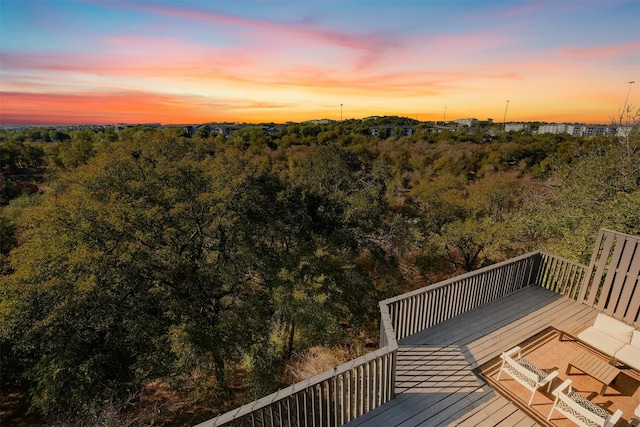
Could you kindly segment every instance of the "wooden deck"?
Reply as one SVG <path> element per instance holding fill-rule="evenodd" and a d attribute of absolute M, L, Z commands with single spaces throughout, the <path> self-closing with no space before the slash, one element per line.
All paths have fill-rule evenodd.
<path fill-rule="evenodd" d="M 534 285 L 492 303 L 465 313 L 401 340 L 398 355 L 395 399 L 345 425 L 349 427 L 360 426 L 446 426 L 450 425 L 469 426 L 534 426 L 538 424 L 523 411 L 496 392 L 473 371 L 496 356 L 548 327 L 575 329 L 576 322 L 587 325 L 595 319 L 597 311 L 585 305 Z"/>
<path fill-rule="evenodd" d="M 535 425 L 537 420 L 546 424 L 546 416 L 535 410 L 532 418 L 495 392 L 476 372 L 482 367 L 490 382 L 502 390 L 505 385 L 492 380 L 491 368 L 500 353 L 535 336 L 535 346 L 540 338 L 556 332 L 548 329 L 553 327 L 573 337 L 600 312 L 640 328 L 640 237 L 603 229 L 599 233 L 589 267 L 540 251 L 532 252 L 421 288 L 380 302 L 380 348 L 325 372 L 201 423 L 198 427 L 235 426 L 264 427 L 301 426 L 310 427 L 371 426 L 504 425 Z M 556 346 L 544 352 L 544 358 L 561 356 L 569 350 L 558 341 Z M 635 393 L 620 404 L 636 406 Z"/>

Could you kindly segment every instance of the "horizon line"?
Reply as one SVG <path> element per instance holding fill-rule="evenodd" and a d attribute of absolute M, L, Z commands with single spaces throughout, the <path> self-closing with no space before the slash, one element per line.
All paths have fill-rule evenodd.
<path fill-rule="evenodd" d="M 0 123 L 0 127 L 43 127 L 66 126 L 115 126 L 119 125 L 134 126 L 154 125 L 163 126 L 184 126 L 214 124 L 244 124 L 249 125 L 272 124 L 298 124 L 319 121 L 339 122 L 356 121 L 362 121 L 370 119 L 393 118 L 406 118 L 421 123 L 455 123 L 460 120 L 476 119 L 479 122 L 490 122 L 487 119 L 483 120 L 472 117 L 466 117 L 450 120 L 420 120 L 409 116 L 389 115 L 374 115 L 361 118 L 331 119 L 327 118 L 315 119 L 311 119 L 300 121 L 287 121 L 283 122 L 269 121 L 244 122 L 234 121 L 212 121 L 198 122 L 168 123 L 148 121 L 146 122 L 111 122 L 107 123 L 89 122 L 28 123 Z M 601 122 L 559 121 L 532 120 L 508 121 L 504 122 L 500 121 L 491 120 L 491 124 L 516 123 L 533 123 L 556 124 L 579 124 L 592 125 L 615 126 L 634 126 L 638 124 L 621 124 L 613 122 L 605 123 Z"/>

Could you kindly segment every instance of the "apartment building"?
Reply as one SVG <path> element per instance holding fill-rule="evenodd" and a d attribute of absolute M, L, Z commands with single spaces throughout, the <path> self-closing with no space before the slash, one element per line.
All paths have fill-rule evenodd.
<path fill-rule="evenodd" d="M 464 118 L 462 119 L 458 119 L 455 121 L 458 125 L 470 127 L 477 125 L 478 121 L 478 119 L 474 118 Z"/>
<path fill-rule="evenodd" d="M 529 123 L 508 123 L 504 125 L 504 130 L 507 132 L 511 131 L 522 132 L 530 132 L 531 130 L 531 124 Z"/>

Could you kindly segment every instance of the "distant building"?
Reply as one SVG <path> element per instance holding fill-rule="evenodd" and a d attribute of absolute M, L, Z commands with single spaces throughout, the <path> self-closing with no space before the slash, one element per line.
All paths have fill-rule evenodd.
<path fill-rule="evenodd" d="M 281 127 L 276 125 L 271 125 L 267 126 L 264 126 L 263 128 L 265 132 L 269 135 L 273 136 L 281 133 L 282 131 Z"/>
<path fill-rule="evenodd" d="M 538 134 L 548 133 L 557 134 L 561 134 L 565 133 L 574 136 L 603 136 L 617 134 L 617 129 L 602 125 L 571 124 L 551 124 L 541 125 L 538 129 Z"/>
<path fill-rule="evenodd" d="M 559 131 L 559 125 L 557 124 L 546 124 L 544 125 L 540 125 L 538 129 L 538 134 L 542 134 L 547 133 L 554 134 L 563 133 Z"/>
<path fill-rule="evenodd" d="M 582 126 L 578 124 L 567 124 L 565 132 L 566 133 L 573 136 L 580 136 L 581 134 Z"/>
<path fill-rule="evenodd" d="M 186 125 L 188 126 L 184 126 L 183 129 L 184 133 L 188 135 L 189 137 L 193 137 L 198 129 L 198 127 L 194 125 Z"/>
<path fill-rule="evenodd" d="M 414 132 L 413 127 L 409 126 L 372 126 L 370 129 L 370 134 L 373 136 L 385 137 L 396 136 L 412 136 Z"/>
<path fill-rule="evenodd" d="M 582 126 L 581 132 L 581 136 L 604 136 L 609 134 L 609 129 L 607 126 L 595 125 L 584 125 L 586 126 Z"/>
<path fill-rule="evenodd" d="M 208 126 L 210 134 L 222 135 L 229 138 L 234 131 L 244 127 L 243 125 L 213 124 Z"/>
<path fill-rule="evenodd" d="M 458 125 L 470 127 L 477 125 L 478 121 L 478 119 L 474 118 L 464 118 L 462 119 L 458 119 L 455 121 Z"/>
<path fill-rule="evenodd" d="M 506 123 L 504 127 L 505 132 L 513 131 L 520 132 L 530 132 L 531 130 L 531 124 L 529 123 Z"/>

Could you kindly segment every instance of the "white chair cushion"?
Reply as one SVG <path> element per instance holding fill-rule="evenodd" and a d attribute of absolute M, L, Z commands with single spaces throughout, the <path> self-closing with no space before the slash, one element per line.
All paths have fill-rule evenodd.
<path fill-rule="evenodd" d="M 568 395 L 569 398 L 578 404 L 582 407 L 602 418 L 606 420 L 610 418 L 611 414 L 608 413 L 605 409 L 590 401 L 574 391 L 570 391 Z"/>
<path fill-rule="evenodd" d="M 540 369 L 526 359 L 522 358 L 517 358 L 519 359 L 515 360 L 517 363 L 538 376 L 538 382 L 541 382 L 548 374 L 548 373 Z"/>
<path fill-rule="evenodd" d="M 633 327 L 604 314 L 600 313 L 599 312 L 593 326 L 594 327 L 604 332 L 614 338 L 626 344 L 630 344 L 634 329 Z"/>
<path fill-rule="evenodd" d="M 634 330 L 630 344 L 635 347 L 640 348 L 640 331 L 636 330 Z"/>
<path fill-rule="evenodd" d="M 578 335 L 578 339 L 605 353 L 610 356 L 615 355 L 617 351 L 626 345 L 626 343 L 595 327 L 589 327 Z"/>
<path fill-rule="evenodd" d="M 626 345 L 619 350 L 615 354 L 615 358 L 624 364 L 636 370 L 640 371 L 640 347 L 636 347 L 631 345 Z"/>

